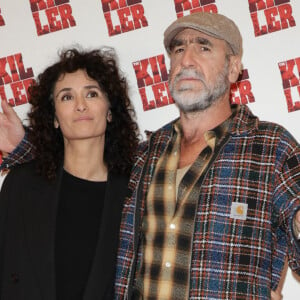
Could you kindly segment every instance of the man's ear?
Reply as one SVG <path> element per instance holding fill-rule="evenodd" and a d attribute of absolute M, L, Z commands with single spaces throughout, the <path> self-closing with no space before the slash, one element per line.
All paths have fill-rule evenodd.
<path fill-rule="evenodd" d="M 230 56 L 229 61 L 229 69 L 228 78 L 230 82 L 231 83 L 232 83 L 236 82 L 239 76 L 241 71 L 242 71 L 242 66 L 241 57 L 239 56 Z"/>

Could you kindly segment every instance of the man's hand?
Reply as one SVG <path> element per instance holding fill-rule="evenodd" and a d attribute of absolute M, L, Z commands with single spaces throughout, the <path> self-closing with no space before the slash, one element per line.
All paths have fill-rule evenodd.
<path fill-rule="evenodd" d="M 0 112 L 0 149 L 1 151 L 10 153 L 20 142 L 23 139 L 25 132 L 20 119 L 17 115 L 15 111 L 9 105 L 6 101 L 2 100 L 1 105 L 3 113 Z"/>

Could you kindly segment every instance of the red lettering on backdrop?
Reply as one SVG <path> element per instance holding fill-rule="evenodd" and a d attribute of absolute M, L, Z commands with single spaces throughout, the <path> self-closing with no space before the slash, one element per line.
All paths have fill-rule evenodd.
<path fill-rule="evenodd" d="M 249 8 L 254 29 L 255 36 L 259 36 L 289 28 L 297 25 L 293 16 L 293 12 L 291 4 L 289 4 L 290 0 L 249 0 Z"/>
<path fill-rule="evenodd" d="M 140 0 L 106 0 L 102 0 L 102 7 L 105 19 L 107 25 L 108 31 L 109 36 L 113 36 L 119 34 L 135 30 L 148 26 L 148 22 L 145 16 L 144 8 Z"/>
<path fill-rule="evenodd" d="M 283 62 L 278 63 L 282 79 L 283 87 L 286 100 L 288 109 L 288 112 L 293 112 L 297 110 L 300 110 L 300 57 L 293 59 Z"/>
<path fill-rule="evenodd" d="M 236 82 L 231 85 L 231 103 L 236 104 L 246 104 L 250 103 L 255 102 L 255 98 L 252 92 L 252 87 L 249 78 L 248 70 L 244 69 Z"/>
<path fill-rule="evenodd" d="M 0 58 L 0 99 L 8 102 L 12 106 L 16 106 L 28 103 L 28 88 L 34 80 L 33 78 L 34 76 L 32 68 L 25 69 L 21 52 L 10 56 Z"/>
<path fill-rule="evenodd" d="M 40 10 L 44 10 L 51 7 L 56 6 L 67 3 L 70 1 L 68 0 L 30 0 L 30 3 L 32 12 L 38 11 Z"/>
<path fill-rule="evenodd" d="M 133 67 L 135 71 L 137 82 L 138 87 L 142 102 L 144 111 L 157 108 L 171 104 L 175 103 L 174 102 L 170 94 L 168 86 L 168 74 L 165 63 L 165 59 L 164 55 L 158 55 L 158 56 L 147 58 L 133 63 Z"/>
<path fill-rule="evenodd" d="M 184 15 L 191 14 L 196 12 L 200 12 L 204 11 L 206 12 L 217 13 L 218 11 L 217 7 L 215 4 L 215 0 L 174 0 L 175 5 L 175 9 L 177 16 L 177 18 L 183 17 Z"/>
<path fill-rule="evenodd" d="M 133 63 L 133 69 L 134 67 L 138 87 L 144 111 L 153 109 L 175 103 L 170 94 L 168 83 L 168 75 L 165 63 L 165 59 L 163 55 L 158 55 L 158 56 L 147 58 Z M 252 87 L 249 78 L 248 70 L 244 69 L 238 79 L 237 82 L 231 85 L 231 103 L 238 104 L 246 104 L 255 102 L 255 98 L 252 92 Z"/>
<path fill-rule="evenodd" d="M 5 22 L 3 16 L 1 14 L 1 7 L 0 9 L 0 26 L 4 26 L 5 24 Z"/>
<path fill-rule="evenodd" d="M 69 0 L 30 0 L 32 14 L 36 27 L 37 32 L 38 36 L 76 26 L 76 22 L 72 14 L 72 8 L 69 3 Z"/>

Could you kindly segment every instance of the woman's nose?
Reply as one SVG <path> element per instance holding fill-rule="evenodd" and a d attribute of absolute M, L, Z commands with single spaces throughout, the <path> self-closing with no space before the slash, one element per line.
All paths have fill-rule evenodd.
<path fill-rule="evenodd" d="M 82 99 L 78 99 L 76 103 L 76 111 L 81 112 L 83 112 L 87 110 L 87 106 L 86 101 Z"/>

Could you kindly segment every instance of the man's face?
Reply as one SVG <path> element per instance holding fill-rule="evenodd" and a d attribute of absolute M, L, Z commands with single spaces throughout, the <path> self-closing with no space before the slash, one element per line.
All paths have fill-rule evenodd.
<path fill-rule="evenodd" d="M 169 79 L 169 86 L 172 97 L 177 104 L 180 110 L 184 112 L 192 112 L 205 110 L 224 95 L 229 92 L 230 84 L 229 72 L 231 64 L 229 54 L 231 54 L 231 50 L 224 40 L 217 39 L 198 31 L 191 29 L 185 29 L 177 34 L 173 40 L 171 46 L 171 52 L 170 56 L 171 62 L 171 67 Z"/>

